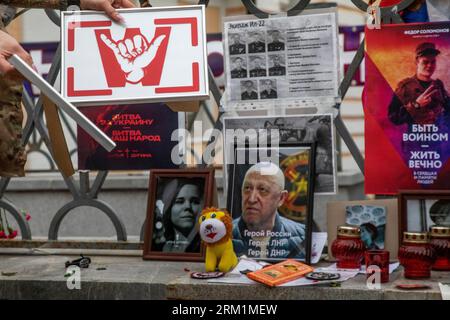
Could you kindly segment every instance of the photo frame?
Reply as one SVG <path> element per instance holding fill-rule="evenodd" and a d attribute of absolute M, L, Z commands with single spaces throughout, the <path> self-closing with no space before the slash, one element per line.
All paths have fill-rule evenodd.
<path fill-rule="evenodd" d="M 428 232 L 431 226 L 438 225 L 446 226 L 450 227 L 450 191 L 442 190 L 400 190 L 398 194 L 399 220 L 399 242 L 402 243 L 402 236 L 404 231 L 415 232 Z"/>
<path fill-rule="evenodd" d="M 390 251 L 390 257 L 391 261 L 397 260 L 397 257 L 399 245 L 399 231 L 398 224 L 399 226 L 398 202 L 396 198 L 389 199 L 361 200 L 347 201 L 329 201 L 327 204 L 327 228 L 326 230 L 328 234 L 328 258 L 331 262 L 336 260 L 332 253 L 331 248 L 331 244 L 337 237 L 337 227 L 341 225 L 345 225 L 347 221 L 347 207 L 352 206 L 361 206 L 384 207 L 386 216 L 384 250 Z"/>
<path fill-rule="evenodd" d="M 234 146 L 235 160 L 230 169 L 227 193 L 227 208 L 234 220 L 234 228 L 239 228 L 232 234 L 241 236 L 233 239 L 237 255 L 245 255 L 251 258 L 269 260 L 282 260 L 288 258 L 293 258 L 310 264 L 311 258 L 311 253 L 313 213 L 315 150 L 315 143 L 282 143 L 278 147 L 256 148 L 247 145 L 240 148 L 235 144 Z M 252 158 L 259 162 L 260 149 L 267 149 L 267 154 L 277 152 L 279 166 L 285 176 L 285 188 L 288 192 L 285 204 L 278 209 L 280 219 L 276 215 L 274 230 L 282 229 L 291 230 L 284 237 L 280 232 L 278 240 L 275 236 L 267 236 L 265 248 L 259 251 L 252 248 L 255 243 L 253 236 L 247 237 L 246 223 L 242 215 L 242 185 L 244 181 L 245 174 L 252 164 L 248 164 Z M 245 152 L 245 164 L 237 164 L 236 157 L 238 152 Z M 297 227 L 304 228 L 303 236 Z M 266 254 L 262 254 L 262 250 L 266 250 Z"/>
<path fill-rule="evenodd" d="M 143 252 L 143 260 L 150 260 L 204 261 L 205 249 L 198 234 L 198 219 L 203 209 L 213 205 L 214 189 L 214 169 L 157 169 L 150 171 L 149 190 Z"/>
<path fill-rule="evenodd" d="M 268 143 L 275 144 L 278 140 L 279 145 L 286 143 L 310 143 L 314 142 L 316 145 L 315 160 L 315 194 L 325 195 L 336 194 L 338 189 L 337 176 L 336 153 L 336 143 L 333 114 L 327 113 L 322 113 L 320 114 L 308 114 L 277 116 L 228 116 L 223 118 L 224 145 L 223 149 L 224 155 L 224 175 L 226 184 L 224 189 L 228 189 L 229 174 L 228 165 L 232 161 L 234 151 L 233 146 L 236 140 L 242 144 L 247 140 L 255 145 Z M 271 130 L 278 130 L 280 136 L 272 140 L 271 135 Z M 227 133 L 239 133 L 239 136 Z"/>

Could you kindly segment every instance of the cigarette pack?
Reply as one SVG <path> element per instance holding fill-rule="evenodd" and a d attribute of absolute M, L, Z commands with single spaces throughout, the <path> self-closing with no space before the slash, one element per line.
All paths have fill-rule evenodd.
<path fill-rule="evenodd" d="M 311 266 L 305 264 L 292 259 L 289 259 L 284 261 L 247 274 L 250 279 L 257 281 L 272 287 L 291 281 L 297 279 L 314 270 Z"/>

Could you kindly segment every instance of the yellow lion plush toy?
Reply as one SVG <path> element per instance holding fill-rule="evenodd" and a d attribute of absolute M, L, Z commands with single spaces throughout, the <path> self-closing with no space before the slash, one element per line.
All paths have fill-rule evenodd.
<path fill-rule="evenodd" d="M 206 272 L 215 272 L 217 267 L 222 272 L 228 272 L 237 265 L 238 260 L 233 248 L 232 239 L 232 228 L 233 228 L 231 215 L 225 210 L 211 207 L 203 210 L 199 220 L 199 230 L 200 236 L 206 245 L 206 253 L 205 266 Z"/>

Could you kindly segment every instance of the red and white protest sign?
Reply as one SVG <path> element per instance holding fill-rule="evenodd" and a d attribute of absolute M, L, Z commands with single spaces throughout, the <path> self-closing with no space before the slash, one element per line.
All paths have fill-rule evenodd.
<path fill-rule="evenodd" d="M 205 21 L 205 7 L 201 6 L 191 6 L 127 9 L 119 10 L 125 21 L 122 25 L 114 22 L 102 13 L 84 11 L 62 13 L 62 34 L 61 38 L 62 50 L 61 81 L 62 95 L 73 104 L 84 105 L 132 103 L 186 100 L 200 100 L 209 96 L 207 65 Z"/>

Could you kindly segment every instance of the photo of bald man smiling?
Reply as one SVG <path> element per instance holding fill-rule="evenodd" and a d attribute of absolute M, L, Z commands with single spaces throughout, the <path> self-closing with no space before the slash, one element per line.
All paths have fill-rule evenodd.
<path fill-rule="evenodd" d="M 246 173 L 242 185 L 242 215 L 233 221 L 233 244 L 235 252 L 239 256 L 245 255 L 252 258 L 269 259 L 280 259 L 293 258 L 302 260 L 306 258 L 305 250 L 307 235 L 305 224 L 293 221 L 280 215 L 278 210 L 288 198 L 288 192 L 285 188 L 285 176 L 278 166 L 270 162 L 259 162 L 250 167 Z"/>

